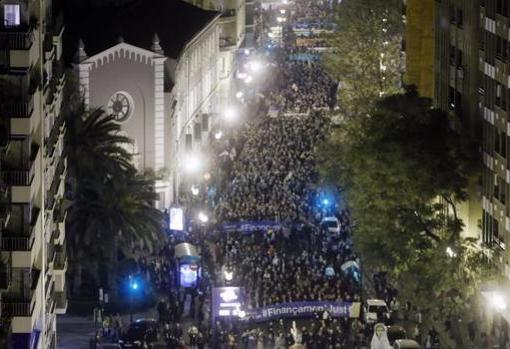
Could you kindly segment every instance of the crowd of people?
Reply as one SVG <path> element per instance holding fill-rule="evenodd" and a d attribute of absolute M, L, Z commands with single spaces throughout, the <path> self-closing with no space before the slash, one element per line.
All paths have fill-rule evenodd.
<path fill-rule="evenodd" d="M 310 213 L 310 206 L 308 198 L 310 191 L 310 185 L 316 181 L 318 176 L 315 166 L 314 148 L 325 135 L 327 120 L 321 113 L 317 112 L 297 118 L 289 117 L 267 118 L 256 127 L 245 131 L 245 141 L 231 171 L 231 181 L 217 208 L 217 216 L 222 220 L 258 220 L 267 219 L 294 222 L 307 219 Z"/>
<path fill-rule="evenodd" d="M 325 226 L 318 228 L 318 224 L 304 224 L 300 226 L 259 233 L 245 234 L 240 233 L 225 235 L 217 242 L 219 254 L 218 258 L 221 262 L 235 266 L 239 284 L 245 285 L 252 307 L 257 308 L 272 304 L 300 301 L 359 301 L 359 286 L 351 273 L 342 272 L 342 265 L 351 260 L 355 261 L 357 257 L 352 250 L 347 226 L 342 225 L 339 232 L 334 233 L 329 231 Z M 343 211 L 342 216 L 347 215 Z"/>

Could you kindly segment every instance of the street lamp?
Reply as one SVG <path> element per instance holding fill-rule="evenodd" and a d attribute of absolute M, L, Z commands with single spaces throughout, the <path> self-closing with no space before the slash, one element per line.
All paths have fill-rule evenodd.
<path fill-rule="evenodd" d="M 203 167 L 203 160 L 201 156 L 196 153 L 192 153 L 187 155 L 185 160 L 183 164 L 183 168 L 186 173 L 191 174 L 195 174 L 201 171 Z"/>
<path fill-rule="evenodd" d="M 209 220 L 209 218 L 207 214 L 201 211 L 201 212 L 198 213 L 198 218 L 200 222 L 204 224 L 208 222 Z"/>
<path fill-rule="evenodd" d="M 235 121 L 238 117 L 238 111 L 235 107 L 231 106 L 226 108 L 223 114 L 225 120 L 229 122 Z"/>
<path fill-rule="evenodd" d="M 505 298 L 501 293 L 497 292 L 493 292 L 491 296 L 490 298 L 489 296 L 489 305 L 494 309 L 498 311 L 504 311 L 507 307 L 507 303 Z"/>
<path fill-rule="evenodd" d="M 130 313 L 130 323 L 134 322 L 133 321 L 133 311 L 134 295 L 141 289 L 141 285 L 139 281 L 134 277 L 131 275 L 129 275 L 128 282 L 129 289 Z"/>
<path fill-rule="evenodd" d="M 191 187 L 191 192 L 193 196 L 195 196 L 199 195 L 200 189 L 199 191 L 199 187 L 195 184 L 194 183 Z"/>

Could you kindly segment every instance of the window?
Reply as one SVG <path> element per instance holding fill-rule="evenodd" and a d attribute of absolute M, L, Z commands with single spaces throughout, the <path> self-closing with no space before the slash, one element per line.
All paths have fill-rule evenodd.
<path fill-rule="evenodd" d="M 187 152 L 191 152 L 193 149 L 192 139 L 192 135 L 190 134 L 186 134 L 185 137 L 185 151 Z"/>
<path fill-rule="evenodd" d="M 456 47 L 451 44 L 450 43 L 449 50 L 449 61 L 451 65 L 454 65 L 455 61 L 455 59 Z"/>
<path fill-rule="evenodd" d="M 505 86 L 497 82 L 496 87 L 496 94 L 495 105 L 504 110 L 507 110 L 507 90 Z"/>
<path fill-rule="evenodd" d="M 197 122 L 197 123 L 194 124 L 194 132 L 193 136 L 195 140 L 195 141 L 200 142 L 201 140 L 201 133 L 202 131 L 201 124 Z"/>
<path fill-rule="evenodd" d="M 494 140 L 495 141 L 494 148 L 495 152 L 499 154 L 501 156 L 505 158 L 506 158 L 506 137 L 505 133 L 499 130 L 496 130 L 496 134 Z"/>
<path fill-rule="evenodd" d="M 7 26 L 19 26 L 20 24 L 20 5 L 18 4 L 5 4 L 4 7 L 4 25 Z"/>
<path fill-rule="evenodd" d="M 507 56 L 508 56 L 507 52 L 508 48 L 508 44 L 507 40 L 503 38 L 498 35 L 496 35 L 496 56 L 498 59 L 506 62 Z"/>
<path fill-rule="evenodd" d="M 497 0 L 496 7 L 496 13 L 500 15 L 507 16 L 508 8 L 508 0 Z"/>
<path fill-rule="evenodd" d="M 450 3 L 449 10 L 449 18 L 451 24 L 455 23 L 455 8 Z"/>
<path fill-rule="evenodd" d="M 459 49 L 457 49 L 456 58 L 456 67 L 462 67 L 463 61 L 463 54 L 461 50 Z"/>
<path fill-rule="evenodd" d="M 505 181 L 496 175 L 495 174 L 494 183 L 494 197 L 499 200 L 502 204 L 506 204 L 506 193 L 507 185 Z"/>
<path fill-rule="evenodd" d="M 456 18 L 458 27 L 462 28 L 463 24 L 463 11 L 461 9 L 457 9 L 457 14 Z"/>

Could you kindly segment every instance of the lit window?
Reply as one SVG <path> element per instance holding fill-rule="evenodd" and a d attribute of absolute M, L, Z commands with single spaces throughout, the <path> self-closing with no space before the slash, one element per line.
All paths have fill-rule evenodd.
<path fill-rule="evenodd" d="M 7 26 L 19 26 L 20 24 L 20 5 L 18 4 L 5 4 L 4 7 L 4 25 Z"/>

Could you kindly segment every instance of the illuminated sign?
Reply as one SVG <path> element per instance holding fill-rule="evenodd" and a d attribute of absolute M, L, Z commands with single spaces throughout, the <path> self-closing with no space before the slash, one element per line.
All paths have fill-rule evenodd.
<path fill-rule="evenodd" d="M 232 317 L 230 316 L 240 317 L 244 312 L 242 311 L 243 305 L 243 295 L 242 288 L 238 287 L 217 287 L 213 288 L 212 297 L 213 309 L 212 318 L 223 317 Z"/>
<path fill-rule="evenodd" d="M 183 231 L 184 229 L 184 216 L 183 209 L 181 208 L 177 208 L 173 207 L 175 208 L 170 208 L 170 229 L 172 230 Z"/>
<path fill-rule="evenodd" d="M 179 272 L 180 278 L 180 285 L 183 287 L 196 287 L 198 281 L 200 269 L 196 264 L 181 264 L 179 269 L 180 273 Z"/>

